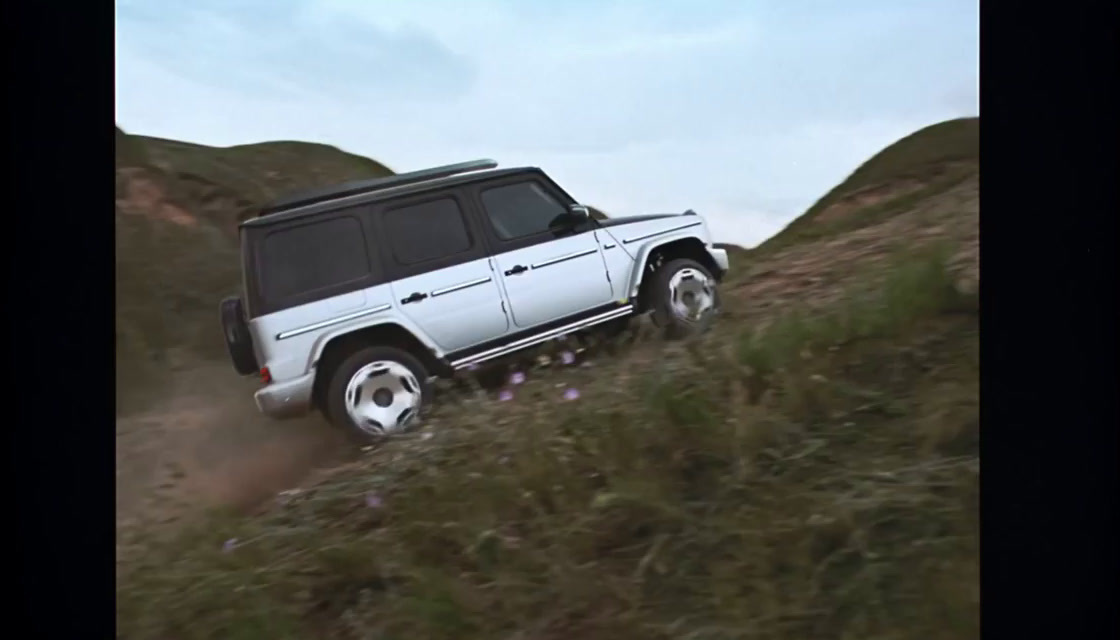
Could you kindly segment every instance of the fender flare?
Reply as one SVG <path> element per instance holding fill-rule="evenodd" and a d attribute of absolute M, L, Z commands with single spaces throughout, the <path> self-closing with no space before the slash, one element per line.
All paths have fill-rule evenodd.
<path fill-rule="evenodd" d="M 634 268 L 631 274 L 628 289 L 629 297 L 633 298 L 637 296 L 646 272 L 647 261 L 651 253 L 658 248 L 674 242 L 691 239 L 705 246 L 704 240 L 699 235 L 686 231 L 682 231 L 660 237 L 645 244 L 635 253 Z"/>
<path fill-rule="evenodd" d="M 398 314 L 393 314 L 382 317 L 373 317 L 354 324 L 343 325 L 318 337 L 310 351 L 311 355 L 305 370 L 310 371 L 316 369 L 327 346 L 334 340 L 343 336 L 374 327 L 388 325 L 394 325 L 404 330 L 412 336 L 422 345 L 429 350 L 434 358 L 438 360 L 443 358 L 445 354 L 436 344 L 409 319 Z"/>

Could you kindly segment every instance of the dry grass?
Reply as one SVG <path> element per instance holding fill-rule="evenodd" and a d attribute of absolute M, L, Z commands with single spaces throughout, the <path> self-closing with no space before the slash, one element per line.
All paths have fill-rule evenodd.
<path fill-rule="evenodd" d="M 122 531 L 118 586 L 118 630 L 121 638 L 720 638 L 959 638 L 979 635 L 978 562 L 977 331 L 974 301 L 953 290 L 943 254 L 931 252 L 897 264 L 881 286 L 851 296 L 847 307 L 788 316 L 754 331 L 725 324 L 703 340 L 669 345 L 641 341 L 591 366 L 535 374 L 505 403 L 484 392 L 452 395 L 440 403 L 423 431 L 387 443 L 328 479 L 250 518 L 220 516 L 169 541 Z M 581 398 L 566 401 L 563 391 L 579 389 Z"/>

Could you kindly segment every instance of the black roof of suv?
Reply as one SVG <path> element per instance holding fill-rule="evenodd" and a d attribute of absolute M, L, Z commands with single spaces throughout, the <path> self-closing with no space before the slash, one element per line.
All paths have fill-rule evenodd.
<path fill-rule="evenodd" d="M 337 208 L 340 200 L 347 200 L 346 204 L 357 204 L 444 187 L 453 186 L 486 178 L 492 178 L 524 172 L 540 172 L 536 167 L 524 167 L 496 170 L 497 162 L 484 159 L 442 166 L 406 173 L 306 190 L 287 195 L 263 207 L 256 217 L 242 222 L 240 226 L 257 226 L 318 213 Z"/>

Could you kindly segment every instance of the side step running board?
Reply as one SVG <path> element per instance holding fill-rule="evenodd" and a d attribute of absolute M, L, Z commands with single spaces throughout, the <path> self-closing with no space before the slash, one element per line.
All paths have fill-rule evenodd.
<path fill-rule="evenodd" d="M 536 345 L 561 336 L 618 318 L 630 315 L 634 309 L 633 304 L 628 304 L 595 316 L 550 330 L 540 334 L 521 339 L 511 343 L 454 361 L 450 364 L 456 370 L 506 355 L 528 347 Z"/>

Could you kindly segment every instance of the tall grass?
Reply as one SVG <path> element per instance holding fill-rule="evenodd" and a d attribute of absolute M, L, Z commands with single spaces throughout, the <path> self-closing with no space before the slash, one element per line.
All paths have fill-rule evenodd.
<path fill-rule="evenodd" d="M 425 432 L 402 437 L 373 452 L 367 462 L 252 518 L 220 518 L 171 540 L 123 537 L 117 602 L 121 638 L 887 638 L 973 638 L 978 632 L 977 517 L 977 451 L 961 433 L 974 428 L 975 366 L 960 367 L 975 347 L 975 319 L 944 315 L 958 308 L 941 254 L 900 262 L 876 294 L 828 316 L 795 315 L 754 333 L 723 332 L 679 347 L 661 347 L 652 367 L 641 348 L 614 361 L 530 378 L 507 403 L 468 393 L 441 404 Z M 579 400 L 564 399 L 560 384 L 582 390 Z M 753 395 L 751 381 L 769 376 L 768 389 Z M 902 400 L 909 411 L 892 410 L 887 400 Z M 916 361 L 898 355 L 916 350 L 926 349 Z"/>
<path fill-rule="evenodd" d="M 915 323 L 938 313 L 975 310 L 978 304 L 977 294 L 958 291 L 955 279 L 947 265 L 953 249 L 948 244 L 936 244 L 912 253 L 901 254 L 894 258 L 881 285 L 869 295 L 854 287 L 839 306 L 816 314 L 804 309 L 794 309 L 762 329 L 746 329 L 739 334 L 737 349 L 739 361 L 761 375 L 772 373 L 781 362 L 795 362 L 802 352 L 835 346 L 860 338 L 890 337 L 905 331 Z"/>

